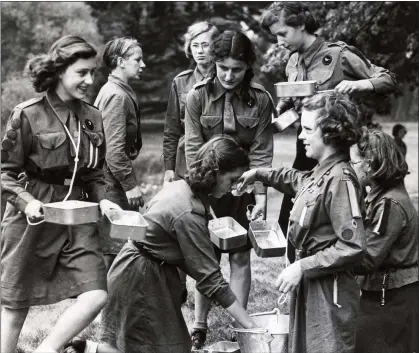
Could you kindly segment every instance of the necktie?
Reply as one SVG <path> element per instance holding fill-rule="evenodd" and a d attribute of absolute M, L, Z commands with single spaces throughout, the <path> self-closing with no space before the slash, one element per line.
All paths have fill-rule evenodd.
<path fill-rule="evenodd" d="M 229 91 L 227 91 L 225 95 L 224 112 L 224 132 L 227 133 L 233 133 L 236 131 L 235 124 L 234 110 L 232 104 L 233 92 Z"/>
<path fill-rule="evenodd" d="M 304 57 L 302 53 L 297 54 L 299 55 L 297 67 L 297 81 L 303 81 L 307 80 L 306 68 L 305 66 Z"/>

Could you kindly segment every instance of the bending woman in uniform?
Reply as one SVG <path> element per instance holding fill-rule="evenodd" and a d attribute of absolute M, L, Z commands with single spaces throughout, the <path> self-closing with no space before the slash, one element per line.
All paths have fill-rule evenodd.
<path fill-rule="evenodd" d="M 100 338 L 105 344 L 98 347 L 98 353 L 108 352 L 107 347 L 111 346 L 116 347 L 122 352 L 189 353 L 191 349 L 190 337 L 181 310 L 182 297 L 181 284 L 178 274 L 178 268 L 196 280 L 198 290 L 204 295 L 218 302 L 239 322 L 246 328 L 254 327 L 252 321 L 231 290 L 228 284 L 223 278 L 208 230 L 209 210 L 209 195 L 219 198 L 230 191 L 240 175 L 248 168 L 249 160 L 247 153 L 231 138 L 223 137 L 214 137 L 199 150 L 186 178 L 171 183 L 161 190 L 147 205 L 144 217 L 148 224 L 146 234 L 136 241 L 129 241 L 117 256 L 108 274 L 109 299 L 102 315 Z"/>
<path fill-rule="evenodd" d="M 362 103 L 367 101 L 366 97 L 372 98 L 374 94 L 381 95 L 392 93 L 396 88 L 396 83 L 393 75 L 388 70 L 374 65 L 357 49 L 342 42 L 329 42 L 314 33 L 320 27 L 310 10 L 308 3 L 300 2 L 281 2 L 272 3 L 262 16 L 261 27 L 270 32 L 277 37 L 278 44 L 292 53 L 285 69 L 288 82 L 314 80 L 319 90 L 325 90 L 334 89 L 337 93 L 350 94 L 352 98 L 360 99 Z M 317 161 L 306 156 L 304 146 L 301 140 L 297 139 L 296 146 L 296 156 L 292 167 L 302 171 L 309 171 L 316 165 Z M 279 218 L 280 225 L 285 235 L 292 205 L 291 197 L 284 195 Z M 281 98 L 277 106 L 278 114 L 282 114 L 289 109 L 294 108 L 300 116 L 301 98 Z M 365 124 L 366 116 L 360 120 Z M 302 131 L 300 126 L 297 135 Z"/>
<path fill-rule="evenodd" d="M 169 96 L 167 109 L 166 111 L 163 148 L 165 170 L 164 181 L 166 183 L 182 178 L 186 172 L 185 149 L 185 143 L 184 138 L 185 128 L 184 124 L 185 116 L 185 107 L 187 94 L 193 87 L 197 83 L 212 75 L 214 70 L 214 65 L 209 51 L 211 42 L 219 33 L 215 26 L 205 21 L 193 24 L 189 27 L 185 36 L 184 50 L 187 58 L 191 58 L 196 65 L 194 70 L 186 70 L 177 75 L 173 80 Z"/>
<path fill-rule="evenodd" d="M 120 37 L 106 43 L 103 58 L 104 63 L 111 71 L 107 82 L 100 90 L 94 104 L 102 113 L 104 130 L 106 142 L 106 155 L 104 167 L 105 180 L 106 184 L 105 197 L 116 203 L 124 210 L 136 210 L 144 205 L 142 194 L 136 178 L 133 162 L 137 157 L 142 146 L 142 140 L 140 128 L 140 110 L 136 95 L 129 83 L 134 80 L 138 80 L 144 66 L 142 48 L 137 40 L 131 37 Z M 123 241 L 111 239 L 109 233 L 109 228 L 101 221 L 99 235 L 107 269 L 111 266 L 113 260 L 123 246 Z"/>
<path fill-rule="evenodd" d="M 28 70 L 36 92 L 47 92 L 44 96 L 27 101 L 15 107 L 8 122 L 1 152 L 2 164 L 1 178 L 2 194 L 8 201 L 2 225 L 1 259 L 2 275 L 1 352 L 14 353 L 22 327 L 31 306 L 52 304 L 68 298 L 77 297 L 76 302 L 63 313 L 49 334 L 35 351 L 45 353 L 58 352 L 68 340 L 84 329 L 95 317 L 106 303 L 106 274 L 99 243 L 96 224 L 92 223 L 73 226 L 67 226 L 49 223 L 31 224 L 42 219 L 42 208 L 45 203 L 62 201 L 68 196 L 68 200 L 79 200 L 88 194 L 88 201 L 99 202 L 101 210 L 119 207 L 104 198 L 104 184 L 102 166 L 105 154 L 105 148 L 101 114 L 97 109 L 83 102 L 88 88 L 91 84 L 96 66 L 96 50 L 83 39 L 75 36 L 65 36 L 55 42 L 47 54 L 38 56 L 28 61 Z M 71 193 L 68 185 L 76 168 L 76 175 Z"/>
<path fill-rule="evenodd" d="M 215 134 L 224 134 L 232 136 L 242 147 L 249 151 L 250 164 L 251 168 L 262 167 L 270 167 L 273 155 L 273 137 L 271 119 L 273 108 L 269 95 L 262 86 L 252 82 L 253 72 L 251 67 L 255 60 L 255 55 L 252 43 L 244 34 L 236 31 L 225 31 L 211 45 L 211 53 L 216 63 L 216 76 L 195 85 L 187 97 L 185 122 L 186 128 L 186 158 L 188 167 L 192 164 L 199 148 Z M 217 217 L 230 216 L 248 230 L 249 223 L 246 214 L 246 207 L 250 204 L 255 204 L 251 216 L 251 220 L 260 215 L 266 218 L 266 189 L 261 183 L 255 186 L 254 193 L 236 197 L 229 193 L 219 199 L 211 198 L 211 205 Z M 247 305 L 251 281 L 250 254 L 251 244 L 249 240 L 246 245 L 230 253 L 230 284 L 240 303 L 246 308 Z M 195 321 L 193 326 L 192 337 L 195 348 L 199 348 L 205 343 L 207 328 L 207 318 L 210 307 L 210 302 L 196 291 L 195 304 Z"/>
<path fill-rule="evenodd" d="M 355 174 L 349 163 L 349 147 L 357 142 L 361 134 L 357 107 L 347 97 L 334 93 L 330 94 L 319 94 L 303 101 L 301 124 L 303 130 L 299 136 L 305 147 L 307 157 L 315 159 L 319 163 L 311 172 L 303 172 L 290 168 L 267 169 L 263 168 L 245 172 L 239 181 L 241 191 L 250 183 L 260 181 L 282 192 L 294 197 L 294 205 L 291 211 L 288 238 L 296 250 L 296 261 L 281 272 L 277 282 L 280 291 L 284 293 L 291 292 L 290 309 L 290 322 L 289 353 L 353 353 L 355 348 L 355 336 L 356 324 L 359 308 L 359 287 L 350 269 L 359 262 L 365 251 L 365 232 L 358 203 L 361 198 L 362 191 Z"/>
<path fill-rule="evenodd" d="M 404 186 L 404 179 L 408 170 L 403 154 L 392 137 L 380 131 L 368 130 L 357 144 L 351 148 L 351 162 L 362 186 L 370 186 L 370 190 L 366 197 L 366 212 L 365 225 L 367 237 L 367 253 L 360 265 L 356 267 L 355 273 L 361 275 L 361 309 L 358 323 L 356 353 L 379 352 L 390 352 L 395 353 L 414 352 L 417 348 L 418 302 L 417 298 L 418 288 L 418 214 Z"/>

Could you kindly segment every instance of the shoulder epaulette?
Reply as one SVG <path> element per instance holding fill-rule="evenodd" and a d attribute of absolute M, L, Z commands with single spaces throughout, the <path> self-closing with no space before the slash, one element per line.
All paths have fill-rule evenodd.
<path fill-rule="evenodd" d="M 193 73 L 194 70 L 190 69 L 183 71 L 176 75 L 175 78 L 187 75 L 188 74 Z"/>
<path fill-rule="evenodd" d="M 206 209 L 204 205 L 201 200 L 197 197 L 193 197 L 192 199 L 191 197 L 192 207 L 192 212 L 196 214 L 202 215 L 206 215 Z"/>
<path fill-rule="evenodd" d="M 211 78 L 207 78 L 201 81 L 196 83 L 193 87 L 195 89 L 203 86 L 207 84 Z"/>
<path fill-rule="evenodd" d="M 266 90 L 262 85 L 252 81 L 250 83 L 250 87 L 261 90 L 261 91 L 265 92 Z"/>
<path fill-rule="evenodd" d="M 349 50 L 355 54 L 363 60 L 368 67 L 371 67 L 371 63 L 359 49 L 346 43 L 342 41 L 335 41 L 337 42 L 332 42 L 328 44 L 328 47 L 339 46 L 341 49 L 341 51 L 345 50 Z"/>
<path fill-rule="evenodd" d="M 390 208 L 391 204 L 391 199 L 387 198 L 383 198 L 380 202 L 384 200 L 381 214 L 379 215 L 379 219 L 373 231 L 373 232 L 377 234 L 381 234 L 385 231 L 389 217 Z"/>
<path fill-rule="evenodd" d="M 16 108 L 21 109 L 23 109 L 30 106 L 35 104 L 41 101 L 44 97 L 42 96 L 40 97 L 36 97 L 21 103 L 16 106 Z"/>

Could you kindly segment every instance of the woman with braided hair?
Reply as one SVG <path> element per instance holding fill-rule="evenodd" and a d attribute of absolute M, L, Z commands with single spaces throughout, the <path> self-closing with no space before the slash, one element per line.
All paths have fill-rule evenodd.
<path fill-rule="evenodd" d="M 240 145 L 249 152 L 250 167 L 271 167 L 273 152 L 273 135 L 271 121 L 271 115 L 274 108 L 270 98 L 264 87 L 252 81 L 253 75 L 252 66 L 256 58 L 252 43 L 248 37 L 241 32 L 228 30 L 224 32 L 213 41 L 210 51 L 215 63 L 216 69 L 214 76 L 195 85 L 188 95 L 186 103 L 185 134 L 185 141 L 186 162 L 189 169 L 199 148 L 215 134 L 224 134 L 232 136 Z M 256 183 L 253 193 L 237 197 L 229 193 L 220 198 L 211 198 L 211 205 L 217 217 L 230 216 L 248 230 L 249 220 L 246 215 L 246 208 L 250 203 L 255 205 L 250 216 L 251 220 L 261 216 L 266 218 L 266 188 L 260 183 Z M 231 274 L 230 283 L 233 291 L 237 296 L 241 304 L 246 308 L 249 295 L 251 280 L 250 255 L 251 244 L 249 240 L 247 245 L 229 252 Z M 195 301 L 195 320 L 192 331 L 192 340 L 195 348 L 200 348 L 205 343 L 207 328 L 207 317 L 211 303 L 196 290 Z M 220 249 L 216 251 L 221 258 Z"/>
<path fill-rule="evenodd" d="M 189 172 L 185 179 L 170 182 L 147 204 L 144 216 L 148 224 L 146 233 L 141 241 L 128 241 L 116 258 L 108 274 L 108 301 L 103 313 L 99 339 L 108 346 L 110 345 L 122 352 L 187 353 L 191 352 L 191 340 L 181 311 L 182 297 L 182 286 L 178 273 L 179 268 L 196 281 L 198 290 L 209 298 L 218 302 L 240 323 L 247 328 L 253 327 L 253 323 L 223 277 L 219 265 L 210 237 L 208 228 L 209 212 L 209 196 L 220 198 L 231 190 L 240 175 L 248 168 L 249 160 L 247 152 L 231 138 L 224 136 L 216 136 L 201 147 L 190 165 Z M 98 347 L 97 352 L 110 352 L 103 344 Z"/>

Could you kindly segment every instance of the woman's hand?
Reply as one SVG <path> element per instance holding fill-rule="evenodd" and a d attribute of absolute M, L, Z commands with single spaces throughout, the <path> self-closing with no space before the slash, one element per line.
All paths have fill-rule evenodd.
<path fill-rule="evenodd" d="M 339 83 L 335 88 L 335 92 L 343 94 L 350 94 L 354 92 L 374 91 L 374 87 L 371 82 L 367 79 L 363 79 L 363 80 L 352 81 L 344 80 Z"/>
<path fill-rule="evenodd" d="M 302 278 L 303 274 L 301 268 L 300 262 L 297 261 L 292 264 L 283 270 L 279 276 L 276 282 L 276 286 L 277 286 L 280 292 L 286 293 L 290 291 L 295 290 L 299 284 Z"/>
<path fill-rule="evenodd" d="M 137 185 L 132 189 L 126 192 L 126 196 L 129 204 L 134 207 L 143 207 L 144 205 L 144 201 L 142 197 L 142 193 L 139 186 Z"/>
<path fill-rule="evenodd" d="M 99 202 L 99 205 L 102 215 L 107 211 L 114 209 L 118 210 L 122 210 L 122 208 L 118 205 L 117 204 L 106 199 L 104 199 Z"/>
<path fill-rule="evenodd" d="M 256 219 L 262 217 L 260 218 L 266 219 L 266 199 L 267 195 L 265 194 L 257 194 L 256 196 L 255 194 L 256 203 L 253 207 L 253 208 L 247 211 L 246 215 L 249 221 L 252 221 Z"/>
<path fill-rule="evenodd" d="M 164 188 L 167 184 L 168 183 L 173 182 L 175 178 L 175 172 L 172 170 L 166 170 L 164 176 L 164 181 L 163 186 Z"/>
<path fill-rule="evenodd" d="M 248 185 L 254 183 L 254 182 L 256 179 L 256 173 L 257 169 L 253 169 L 243 173 L 241 177 L 238 179 L 237 184 L 237 192 L 240 193 L 244 193 Z"/>
<path fill-rule="evenodd" d="M 31 222 L 36 222 L 44 218 L 43 211 L 43 206 L 44 204 L 40 201 L 35 199 L 35 200 L 30 201 L 25 208 L 24 212 L 28 218 Z"/>

